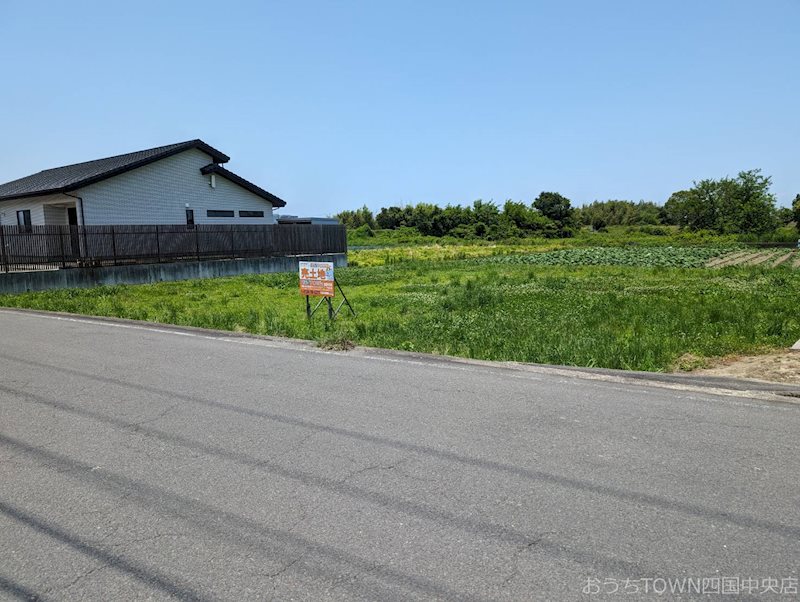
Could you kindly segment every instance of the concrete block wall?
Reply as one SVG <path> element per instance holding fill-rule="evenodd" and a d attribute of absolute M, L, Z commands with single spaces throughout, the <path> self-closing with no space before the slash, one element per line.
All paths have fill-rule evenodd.
<path fill-rule="evenodd" d="M 281 272 L 298 272 L 298 261 L 332 261 L 336 267 L 347 267 L 347 257 L 345 253 L 263 258 L 119 266 L 111 267 L 66 269 L 43 271 L 0 273 L 0 294 L 12 294 L 45 290 L 69 288 L 88 288 L 105 285 L 130 284 L 147 284 L 159 282 Z"/>

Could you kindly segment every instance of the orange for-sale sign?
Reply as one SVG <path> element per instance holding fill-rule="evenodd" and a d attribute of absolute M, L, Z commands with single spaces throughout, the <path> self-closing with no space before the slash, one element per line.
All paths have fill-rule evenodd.
<path fill-rule="evenodd" d="M 299 261 L 299 275 L 300 291 L 302 295 L 330 297 L 334 297 L 334 266 L 333 262 L 309 262 Z"/>

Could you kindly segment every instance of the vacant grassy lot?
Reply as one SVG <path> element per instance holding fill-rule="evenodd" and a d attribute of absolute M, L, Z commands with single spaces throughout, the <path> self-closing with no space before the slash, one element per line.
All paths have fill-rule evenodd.
<path fill-rule="evenodd" d="M 0 305 L 45 309 L 312 339 L 328 344 L 348 340 L 365 345 L 457 355 L 485 359 L 663 371 L 687 361 L 692 365 L 702 364 L 702 358 L 763 351 L 790 346 L 800 337 L 800 318 L 796 307 L 800 292 L 800 271 L 783 266 L 710 269 L 686 267 L 664 267 L 663 256 L 648 267 L 633 265 L 558 265 L 558 261 L 479 258 L 447 261 L 409 261 L 337 270 L 337 276 L 359 314 L 357 318 L 344 316 L 331 325 L 322 314 L 307 322 L 295 273 L 40 293 L 0 297 Z M 714 256 L 688 249 L 684 258 L 671 252 L 668 265 L 701 264 Z M 566 254 L 562 262 L 570 263 L 574 256 Z"/>

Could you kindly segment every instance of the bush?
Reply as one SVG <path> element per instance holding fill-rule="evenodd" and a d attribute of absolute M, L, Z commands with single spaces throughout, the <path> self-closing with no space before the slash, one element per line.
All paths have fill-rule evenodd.
<path fill-rule="evenodd" d="M 607 221 L 603 217 L 597 216 L 592 216 L 590 225 L 594 231 L 603 232 L 607 231 Z"/>
<path fill-rule="evenodd" d="M 477 237 L 473 226 L 463 225 L 459 225 L 450 231 L 449 235 L 457 238 L 464 239 L 473 239 Z"/>
<path fill-rule="evenodd" d="M 640 232 L 650 235 L 655 236 L 666 236 L 670 234 L 669 228 L 662 226 L 645 225 L 640 227 Z"/>
<path fill-rule="evenodd" d="M 375 234 L 372 228 L 368 224 L 364 224 L 354 229 L 353 234 L 358 237 L 374 237 Z"/>

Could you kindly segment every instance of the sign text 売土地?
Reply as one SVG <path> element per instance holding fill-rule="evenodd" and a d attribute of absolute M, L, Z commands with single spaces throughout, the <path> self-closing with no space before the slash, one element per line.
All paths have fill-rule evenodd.
<path fill-rule="evenodd" d="M 300 291 L 302 295 L 311 296 L 334 297 L 334 266 L 333 262 L 311 262 L 299 261 L 299 275 Z"/>

